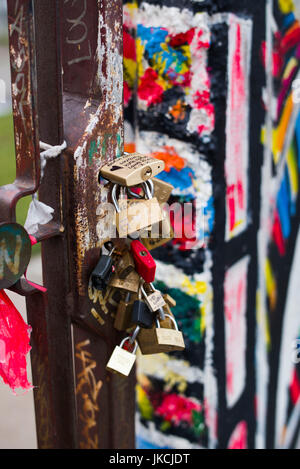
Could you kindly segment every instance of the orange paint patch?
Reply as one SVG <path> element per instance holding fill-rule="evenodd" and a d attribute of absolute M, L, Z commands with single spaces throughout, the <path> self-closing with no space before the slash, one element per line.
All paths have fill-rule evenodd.
<path fill-rule="evenodd" d="M 176 123 L 179 121 L 184 119 L 186 114 L 185 111 L 185 104 L 180 100 L 178 100 L 176 104 L 170 108 L 169 113 L 174 119 L 175 123 Z"/>
<path fill-rule="evenodd" d="M 152 153 L 151 156 L 158 159 L 163 160 L 165 163 L 165 170 L 166 172 L 170 172 L 171 168 L 174 168 L 179 171 L 185 167 L 185 163 L 183 158 L 182 158 L 178 155 L 173 147 L 166 146 L 162 148 L 165 150 Z"/>

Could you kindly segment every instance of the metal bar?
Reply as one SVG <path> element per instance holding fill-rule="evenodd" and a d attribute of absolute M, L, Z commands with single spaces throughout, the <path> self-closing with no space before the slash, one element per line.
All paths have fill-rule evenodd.
<path fill-rule="evenodd" d="M 17 201 L 22 197 L 33 193 L 38 189 L 40 178 L 39 140 L 37 128 L 36 75 L 36 67 L 34 49 L 34 34 L 32 0 L 8 0 L 8 17 L 12 91 L 12 97 L 14 124 L 16 156 L 16 177 L 15 182 L 0 188 L 0 212 L 1 220 L 10 221 L 15 221 L 15 209 Z"/>
<path fill-rule="evenodd" d="M 98 177 L 100 169 L 105 162 L 119 156 L 123 150 L 123 61 L 122 38 L 122 0 L 82 1 L 74 2 L 68 0 L 61 4 L 62 34 L 62 54 L 64 77 L 64 121 L 65 135 L 68 145 L 70 180 L 69 196 L 70 218 L 68 219 L 72 307 L 72 316 L 76 324 L 73 328 L 78 418 L 78 445 L 82 448 L 134 448 L 134 415 L 135 411 L 134 392 L 134 376 L 125 383 L 122 378 L 109 375 L 105 369 L 109 356 L 120 337 L 113 328 L 111 316 L 112 312 L 100 294 L 97 300 L 88 294 L 88 281 L 90 273 L 99 259 L 101 243 L 97 233 L 97 210 L 101 205 L 102 200 Z M 89 405 L 92 416 L 85 413 Z"/>

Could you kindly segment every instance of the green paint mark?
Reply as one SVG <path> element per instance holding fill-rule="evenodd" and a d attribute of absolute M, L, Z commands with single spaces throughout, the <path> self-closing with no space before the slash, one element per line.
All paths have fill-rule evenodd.
<path fill-rule="evenodd" d="M 122 151 L 122 142 L 121 135 L 119 134 L 117 134 L 117 152 L 116 156 L 117 158 L 121 157 Z"/>
<path fill-rule="evenodd" d="M 99 142 L 98 145 L 96 141 L 92 141 L 90 145 L 89 152 L 89 165 L 91 165 L 94 157 L 97 153 L 99 149 Z"/>

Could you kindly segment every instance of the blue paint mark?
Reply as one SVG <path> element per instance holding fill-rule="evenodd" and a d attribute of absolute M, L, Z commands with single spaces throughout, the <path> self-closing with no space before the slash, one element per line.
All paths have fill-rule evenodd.
<path fill-rule="evenodd" d="M 169 172 L 164 171 L 157 176 L 160 179 L 173 185 L 175 189 L 178 189 L 183 191 L 191 188 L 193 183 L 194 173 L 192 169 L 187 166 L 179 171 L 172 167 Z M 194 196 L 194 192 L 190 194 Z"/>
<path fill-rule="evenodd" d="M 161 44 L 165 42 L 166 38 L 168 35 L 168 31 L 158 27 L 153 27 L 149 28 L 142 26 L 144 25 L 139 24 L 137 28 L 137 32 L 138 38 L 139 36 L 144 43 L 146 41 L 145 50 L 149 55 L 150 60 L 155 53 L 161 52 L 163 50 Z"/>
<path fill-rule="evenodd" d="M 286 178 L 283 179 L 278 196 L 277 202 L 277 206 L 281 224 L 284 239 L 288 239 L 290 234 L 291 228 L 289 209 L 289 204 L 290 200 L 289 199 L 288 188 Z"/>
<path fill-rule="evenodd" d="M 213 195 L 208 201 L 207 205 L 204 209 L 204 215 L 208 216 L 207 217 L 208 227 L 208 233 L 206 234 L 210 234 L 213 230 L 215 217 L 214 200 Z"/>
<path fill-rule="evenodd" d="M 289 28 L 294 22 L 295 20 L 295 16 L 293 12 L 292 12 L 285 16 L 285 18 L 283 20 L 283 29 L 285 30 Z"/>
<path fill-rule="evenodd" d="M 136 448 L 139 449 L 172 449 L 166 446 L 156 446 L 149 442 L 137 436 L 136 441 Z"/>
<path fill-rule="evenodd" d="M 295 131 L 297 144 L 298 156 L 298 165 L 300 170 L 300 112 L 299 114 L 296 123 Z"/>
<path fill-rule="evenodd" d="M 173 80 L 177 78 L 177 74 L 180 74 L 182 68 L 182 64 L 188 62 L 189 58 L 182 53 L 179 49 L 174 49 L 165 42 L 168 35 L 168 31 L 157 27 L 147 28 L 140 24 L 137 26 L 137 34 L 145 45 L 145 49 L 150 59 L 154 58 L 156 62 L 159 58 L 163 66 L 163 74 L 167 73 L 170 79 Z M 161 45 L 164 44 L 164 49 Z M 155 53 L 158 56 L 154 57 Z"/>

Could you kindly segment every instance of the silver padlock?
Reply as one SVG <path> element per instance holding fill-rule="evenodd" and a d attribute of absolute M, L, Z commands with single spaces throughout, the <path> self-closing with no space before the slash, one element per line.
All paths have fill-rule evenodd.
<path fill-rule="evenodd" d="M 138 345 L 136 341 L 133 352 L 129 352 L 123 349 L 124 344 L 132 338 L 129 337 L 124 338 L 119 346 L 116 346 L 111 356 L 109 361 L 106 366 L 106 369 L 112 372 L 120 374 L 127 377 L 130 373 L 135 363 L 136 359 L 136 354 Z"/>

